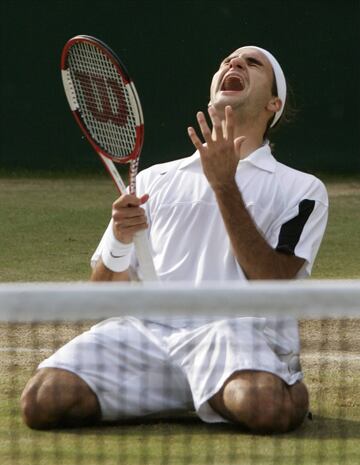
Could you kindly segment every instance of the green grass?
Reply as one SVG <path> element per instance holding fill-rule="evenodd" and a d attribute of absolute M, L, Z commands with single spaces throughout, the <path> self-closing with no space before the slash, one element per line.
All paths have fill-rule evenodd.
<path fill-rule="evenodd" d="M 322 463 L 329 465 L 355 465 L 359 457 L 359 446 L 360 432 L 358 420 L 342 419 L 325 415 L 315 415 L 311 424 L 307 423 L 295 432 L 276 436 L 257 436 L 245 433 L 231 425 L 219 424 L 211 425 L 203 423 L 192 417 L 171 420 L 145 421 L 139 423 L 47 432 L 32 431 L 24 427 L 20 422 L 17 410 L 10 407 L 7 412 L 2 409 L 0 457 L 2 465 L 19 464 L 47 465 L 51 464 L 72 465 L 80 463 L 92 465 L 135 464 L 189 464 L 204 465 L 213 464 L 264 465 L 277 464 L 290 465 L 294 464 L 310 465 Z M 347 412 L 336 412 L 341 416 Z"/>
<path fill-rule="evenodd" d="M 340 406 L 334 411 L 333 400 L 339 396 L 337 392 L 331 394 L 327 408 L 322 401 L 320 409 L 319 398 L 314 398 L 313 409 L 317 412 L 312 422 L 307 421 L 295 432 L 283 435 L 265 436 L 256 436 L 243 432 L 232 425 L 219 424 L 215 425 L 204 424 L 193 416 L 181 417 L 175 419 L 135 422 L 127 424 L 47 432 L 32 431 L 21 424 L 16 398 L 5 403 L 1 394 L 0 453 L 2 465 L 19 464 L 50 465 L 54 464 L 71 465 L 80 463 L 92 465 L 135 464 L 192 464 L 200 465 L 217 464 L 262 465 L 281 464 L 285 465 L 300 464 L 354 465 L 359 457 L 360 422 L 359 409 L 355 412 L 349 407 Z M 17 377 L 12 392 L 16 391 L 25 380 L 25 372 L 21 378 Z M 359 376 L 352 380 L 357 389 L 360 381 Z M 328 380 L 323 379 L 325 386 Z"/>
<path fill-rule="evenodd" d="M 353 179 L 328 180 L 327 185 L 329 193 L 329 218 L 326 233 L 313 272 L 313 278 L 341 279 L 350 278 L 360 278 L 360 178 Z"/>
<path fill-rule="evenodd" d="M 3 251 L 0 267 L 0 281 L 68 281 L 89 279 L 89 260 L 110 217 L 112 201 L 116 198 L 117 193 L 109 180 L 88 177 L 84 179 L 29 179 L 25 178 L 15 179 L 0 179 L 0 236 L 2 237 Z"/>
<path fill-rule="evenodd" d="M 248 434 L 228 425 L 207 425 L 192 416 L 185 416 L 175 419 L 144 421 L 138 423 L 48 432 L 36 432 L 25 427 L 21 422 L 18 401 L 22 388 L 43 354 L 23 354 L 11 359 L 0 352 L 0 463 L 4 465 L 101 464 L 152 464 L 237 464 L 241 465 L 260 464 L 309 465 L 321 463 L 353 465 L 359 461 L 360 453 L 360 372 L 358 364 L 338 369 L 313 369 L 307 379 L 312 397 L 313 422 L 308 421 L 297 431 L 286 435 L 261 437 Z M 25 177 L 17 179 L 0 178 L 0 236 L 2 240 L 2 252 L 0 262 L 0 281 L 64 281 L 87 280 L 89 276 L 89 259 L 109 219 L 112 203 L 117 194 L 109 179 L 89 176 L 84 178 L 37 178 Z M 360 278 L 360 179 L 328 179 L 331 206 L 327 232 L 312 276 L 318 279 Z"/>

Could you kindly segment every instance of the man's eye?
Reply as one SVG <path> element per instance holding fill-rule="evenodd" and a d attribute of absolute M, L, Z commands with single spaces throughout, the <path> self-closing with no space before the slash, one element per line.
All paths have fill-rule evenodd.
<path fill-rule="evenodd" d="M 261 66 L 261 63 L 254 59 L 248 59 L 247 63 L 248 63 L 249 66 Z"/>

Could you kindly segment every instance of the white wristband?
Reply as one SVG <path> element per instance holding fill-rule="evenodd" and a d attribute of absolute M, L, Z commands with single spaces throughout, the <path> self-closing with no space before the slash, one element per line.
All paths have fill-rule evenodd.
<path fill-rule="evenodd" d="M 114 272 L 120 272 L 124 271 L 128 269 L 130 264 L 131 254 L 133 247 L 133 243 L 125 244 L 117 240 L 111 228 L 107 233 L 103 247 L 101 255 L 102 260 L 105 266 L 110 270 Z"/>

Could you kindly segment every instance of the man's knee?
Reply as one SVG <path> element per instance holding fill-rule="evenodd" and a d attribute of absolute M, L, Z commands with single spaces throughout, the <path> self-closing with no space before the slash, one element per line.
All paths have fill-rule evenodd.
<path fill-rule="evenodd" d="M 24 422 L 30 427 L 36 429 L 50 429 L 58 426 L 75 424 L 83 419 L 89 418 L 98 418 L 100 414 L 98 404 L 96 397 L 85 383 L 77 376 L 65 370 L 50 368 L 46 368 L 38 371 L 28 382 L 21 396 L 21 409 Z"/>
<path fill-rule="evenodd" d="M 226 387 L 224 393 L 225 401 L 236 422 L 244 424 L 253 431 L 260 432 L 268 432 L 283 431 L 287 429 L 288 418 L 286 406 L 284 404 L 285 399 L 284 388 L 282 381 L 267 373 L 256 373 L 254 374 L 246 374 L 242 377 L 233 379 Z"/>
<path fill-rule="evenodd" d="M 295 428 L 301 423 L 305 415 L 307 407 L 298 403 L 296 413 L 294 410 L 294 405 L 293 400 L 285 383 L 278 377 L 269 373 L 263 372 L 259 372 L 248 371 L 234 374 L 224 385 L 223 389 L 210 401 L 210 404 L 221 414 L 226 418 L 244 426 L 254 432 L 263 433 L 274 433 L 285 432 Z"/>
<path fill-rule="evenodd" d="M 22 394 L 20 401 L 22 414 L 24 421 L 29 427 L 37 429 L 44 429 L 51 428 L 57 421 L 61 413 L 61 405 L 58 391 L 63 388 L 62 384 L 63 370 L 44 369 L 37 372 L 28 382 Z"/>
<path fill-rule="evenodd" d="M 300 426 L 303 422 L 309 410 L 309 394 L 305 384 L 302 382 L 298 382 L 293 385 L 287 387 L 289 395 L 291 399 L 292 406 L 292 410 L 290 428 L 291 430 L 296 428 Z"/>

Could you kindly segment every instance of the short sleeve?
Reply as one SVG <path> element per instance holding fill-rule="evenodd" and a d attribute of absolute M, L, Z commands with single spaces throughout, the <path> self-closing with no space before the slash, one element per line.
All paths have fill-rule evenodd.
<path fill-rule="evenodd" d="M 328 216 L 328 198 L 325 186 L 319 180 L 316 187 L 307 192 L 290 207 L 286 210 L 277 223 L 274 232 L 274 239 L 275 249 L 279 252 L 299 257 L 305 259 L 305 263 L 297 277 L 299 278 L 309 276 L 325 232 Z"/>

